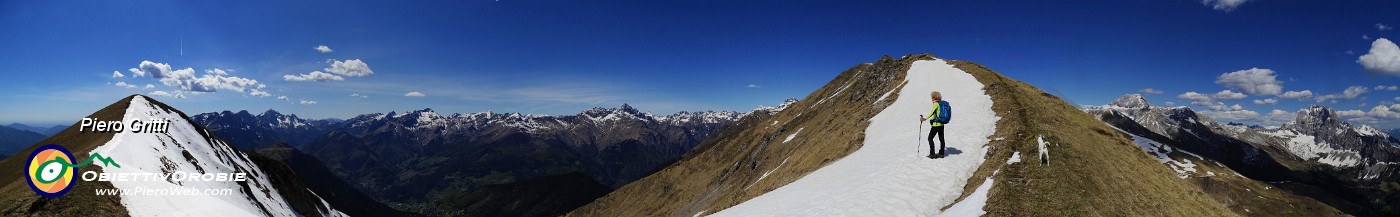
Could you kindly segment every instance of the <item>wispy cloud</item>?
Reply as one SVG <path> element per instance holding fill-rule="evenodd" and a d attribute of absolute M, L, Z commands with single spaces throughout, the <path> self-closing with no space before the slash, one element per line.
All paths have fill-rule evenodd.
<path fill-rule="evenodd" d="M 1221 11 L 1225 11 L 1227 12 L 1232 11 L 1237 8 L 1249 0 L 1202 0 L 1201 3 L 1215 10 Z"/>

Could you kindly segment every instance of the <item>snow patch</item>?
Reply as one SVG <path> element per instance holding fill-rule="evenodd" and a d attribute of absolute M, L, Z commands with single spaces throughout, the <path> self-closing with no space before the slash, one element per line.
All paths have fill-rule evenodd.
<path fill-rule="evenodd" d="M 1021 160 L 1019 152 L 1014 152 L 1013 154 L 1007 162 L 1008 166 L 1010 164 L 1017 163 L 1021 162 Z"/>
<path fill-rule="evenodd" d="M 885 93 L 876 100 L 877 101 L 872 102 L 872 105 L 876 104 L 882 101 L 893 93 L 897 89 L 893 89 Z"/>
<path fill-rule="evenodd" d="M 1156 141 L 1130 133 L 1116 127 L 1112 127 L 1116 130 L 1132 137 L 1133 143 L 1146 152 L 1153 155 L 1160 163 L 1164 164 L 1169 168 L 1176 172 L 1178 177 L 1184 179 L 1190 177 L 1191 174 L 1196 172 L 1195 165 L 1190 159 L 1183 159 L 1179 160 L 1171 158 L 1168 154 L 1178 151 L 1203 160 L 1200 156 L 1193 153 L 1182 150 L 1173 150 L 1168 146 Z"/>
<path fill-rule="evenodd" d="M 785 158 L 779 165 L 763 173 L 760 177 L 750 184 L 744 188 L 746 190 L 756 184 L 760 181 L 764 179 L 776 171 L 784 166 L 791 156 Z"/>
<path fill-rule="evenodd" d="M 783 142 L 784 144 L 794 139 L 805 127 L 801 128 L 798 129 L 798 130 L 786 137 L 786 138 Z"/>
<path fill-rule="evenodd" d="M 856 83 L 855 81 L 857 77 L 854 76 L 848 80 L 846 85 L 839 89 L 833 94 L 829 96 L 823 98 L 809 107 L 809 108 L 813 108 L 818 105 L 822 104 L 825 101 L 831 98 L 835 97 L 839 95 L 845 90 L 851 86 Z M 858 76 L 860 74 L 859 71 L 856 75 Z"/>
<path fill-rule="evenodd" d="M 964 216 L 981 216 L 985 214 L 984 208 L 989 197 L 989 189 L 993 186 L 994 182 L 989 175 L 979 187 L 975 189 L 973 193 L 963 200 L 955 204 L 942 212 L 937 216 L 955 216 L 959 217 Z"/>

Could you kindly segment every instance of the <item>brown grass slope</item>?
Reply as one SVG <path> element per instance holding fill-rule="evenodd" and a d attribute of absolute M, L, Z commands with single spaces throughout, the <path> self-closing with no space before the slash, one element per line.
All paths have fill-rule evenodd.
<path fill-rule="evenodd" d="M 125 216 L 128 212 L 120 203 L 120 196 L 98 196 L 94 194 L 95 189 L 114 188 L 109 182 L 87 181 L 77 180 L 74 187 L 65 195 L 55 198 L 44 198 L 34 193 L 28 185 L 24 173 L 28 169 L 24 168 L 31 152 L 38 147 L 47 144 L 56 144 L 70 150 L 76 159 L 87 159 L 90 151 L 110 140 L 114 133 L 78 132 L 78 125 L 74 124 L 61 132 L 21 151 L 16 155 L 0 161 L 0 195 L 6 195 L 0 198 L 0 216 Z M 101 120 L 121 120 L 133 96 L 129 96 L 87 116 Z M 78 169 L 78 171 L 101 171 L 100 166 L 88 165 Z"/>
<path fill-rule="evenodd" d="M 993 138 L 1005 138 L 991 141 L 988 159 L 970 179 L 961 196 L 965 197 L 998 169 L 986 208 L 989 216 L 1210 216 L 1265 215 L 1246 208 L 1276 209 L 1278 215 L 1336 213 L 1330 207 L 1269 188 L 1265 184 L 1245 179 L 1179 179 L 1174 172 L 1140 149 L 1125 136 L 1064 101 L 1033 86 L 1004 76 L 972 62 L 951 61 L 956 67 L 977 77 L 994 101 L 993 108 L 1001 118 Z M 868 120 L 899 96 L 896 91 L 880 102 L 875 102 L 884 94 L 905 84 L 904 75 L 913 61 L 935 59 L 934 55 L 922 54 L 893 60 L 887 56 L 872 64 L 862 64 L 847 70 L 800 102 L 772 116 L 751 116 L 712 137 L 681 160 L 649 176 L 625 186 L 569 214 L 575 216 L 689 216 L 700 212 L 713 213 L 780 187 L 854 151 L 861 146 Z M 1050 143 L 1048 164 L 1041 165 L 1038 159 L 1036 137 L 1043 134 Z M 1023 163 L 1005 164 L 1014 151 L 1021 151 Z M 801 135 L 786 145 L 781 141 L 798 129 L 803 129 Z M 771 170 L 773 174 L 756 182 L 763 173 Z M 1245 200 L 1254 196 L 1274 199 Z"/>

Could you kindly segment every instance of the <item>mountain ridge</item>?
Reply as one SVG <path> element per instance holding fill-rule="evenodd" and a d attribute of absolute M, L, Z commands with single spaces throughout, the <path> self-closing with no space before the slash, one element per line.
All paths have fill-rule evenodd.
<path fill-rule="evenodd" d="M 1128 94 L 1103 107 L 1083 108 L 1088 113 L 1128 134 L 1153 138 L 1154 142 L 1195 152 L 1222 161 L 1231 168 L 1252 178 L 1279 183 L 1295 182 L 1299 184 L 1277 184 L 1289 190 L 1313 197 L 1352 214 L 1369 216 L 1395 212 L 1394 207 L 1372 201 L 1398 197 L 1395 192 L 1387 190 L 1394 182 L 1397 169 L 1391 162 L 1397 161 L 1399 150 L 1395 144 L 1400 141 L 1368 126 L 1351 124 L 1339 119 L 1335 111 L 1324 106 L 1313 105 L 1298 111 L 1293 121 L 1277 126 L 1245 126 L 1241 124 L 1221 124 L 1184 106 L 1168 108 L 1155 107 L 1141 100 L 1145 106 L 1132 107 L 1142 96 L 1138 94 Z M 1132 130 L 1135 126 L 1147 126 L 1150 130 Z"/>
<path fill-rule="evenodd" d="M 959 210 L 958 215 L 976 215 L 977 211 L 993 216 L 1107 215 L 1111 216 L 1160 215 L 1200 216 L 1313 214 L 1319 215 L 1336 213 L 1328 206 L 1280 191 L 1260 182 L 1233 176 L 1199 181 L 1216 183 L 1205 188 L 1194 179 L 1180 179 L 1174 170 L 1162 166 L 1158 158 L 1140 149 L 1131 139 L 1055 96 L 971 62 L 955 60 L 945 62 L 985 85 L 981 90 L 995 101 L 990 107 L 996 114 L 995 133 L 986 139 L 985 158 L 965 182 L 929 184 L 953 193 L 951 201 L 908 200 L 921 197 L 904 191 L 925 191 L 928 185 L 917 189 L 897 189 L 880 198 L 840 198 L 844 201 L 883 201 L 882 207 L 919 206 L 907 210 L 857 207 L 844 211 L 850 213 L 885 213 L 889 215 L 928 215 Z M 869 165 L 868 170 L 885 171 L 907 165 L 944 162 L 962 155 L 981 155 L 949 151 L 953 158 L 932 160 L 915 156 L 915 147 L 925 150 L 923 141 L 910 141 L 906 144 L 870 143 L 865 137 L 873 114 L 891 107 L 894 98 L 907 97 L 925 101 L 925 93 L 902 97 L 898 92 L 912 83 L 906 75 L 917 62 L 942 60 L 934 55 L 918 54 L 895 59 L 888 56 L 847 69 L 789 109 L 770 116 L 753 116 L 723 131 L 672 165 L 619 189 L 568 214 L 572 216 L 667 216 L 740 215 L 726 212 L 754 198 L 767 195 L 798 180 L 812 178 L 811 172 L 848 158 L 847 154 L 876 145 L 908 147 L 910 156 L 893 165 Z M 843 215 L 819 212 L 826 207 L 798 210 L 759 210 L 767 215 Z M 884 177 L 872 177 L 866 185 L 906 184 L 885 182 L 905 175 L 896 172 Z M 1228 174 L 1228 169 L 1211 164 L 1195 167 L 1207 172 Z M 979 110 L 974 106 L 950 100 L 956 111 Z M 978 121 L 959 121 L 956 114 L 950 127 L 980 127 L 964 125 Z M 909 131 L 917 114 L 910 113 Z M 798 200 L 823 200 L 818 198 L 786 198 Z M 830 190 L 806 189 L 820 193 Z M 934 212 L 913 212 L 928 209 Z"/>

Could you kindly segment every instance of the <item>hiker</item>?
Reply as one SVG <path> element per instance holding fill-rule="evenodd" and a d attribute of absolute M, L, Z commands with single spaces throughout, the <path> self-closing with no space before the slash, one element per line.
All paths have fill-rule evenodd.
<path fill-rule="evenodd" d="M 946 157 L 946 153 L 943 152 L 946 145 L 944 141 L 946 134 L 944 134 L 944 125 L 948 123 L 951 118 L 951 107 L 947 101 L 943 101 L 940 92 L 934 91 L 929 95 L 934 103 L 929 115 L 925 116 L 920 116 L 920 122 L 929 121 L 931 126 L 928 138 L 929 145 L 931 150 L 928 158 L 934 159 Z M 935 147 L 934 139 L 935 135 L 939 137 L 938 142 L 938 147 Z"/>

